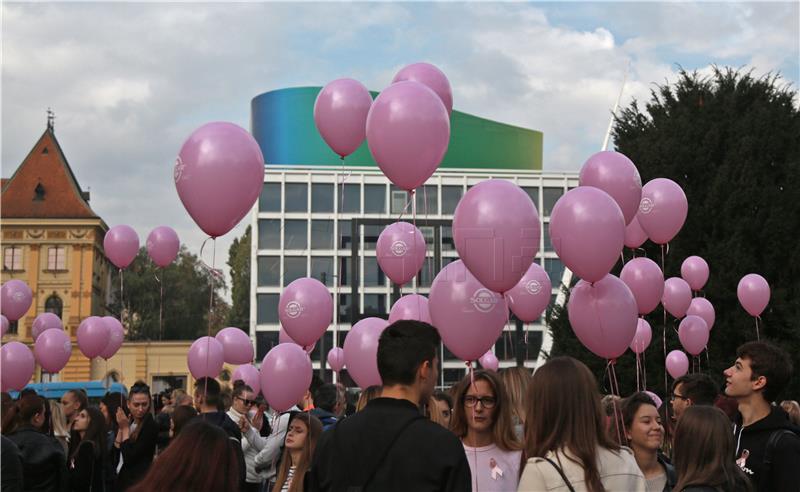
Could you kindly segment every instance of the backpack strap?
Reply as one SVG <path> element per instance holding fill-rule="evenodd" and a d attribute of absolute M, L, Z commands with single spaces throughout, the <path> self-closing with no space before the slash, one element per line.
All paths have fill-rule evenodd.
<path fill-rule="evenodd" d="M 575 489 L 567 478 L 562 469 L 555 462 L 550 459 L 546 457 L 541 457 L 553 466 L 559 474 L 570 492 L 575 492 Z"/>
<path fill-rule="evenodd" d="M 795 435 L 795 433 L 790 430 L 786 429 L 779 429 L 772 432 L 769 437 L 767 443 L 765 447 L 765 451 L 764 455 L 763 462 L 768 468 L 771 467 L 774 454 L 778 443 L 781 437 L 785 435 Z"/>

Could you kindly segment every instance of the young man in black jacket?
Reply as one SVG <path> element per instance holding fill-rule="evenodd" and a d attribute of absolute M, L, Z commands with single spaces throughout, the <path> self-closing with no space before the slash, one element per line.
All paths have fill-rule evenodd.
<path fill-rule="evenodd" d="M 310 490 L 324 492 L 370 492 L 402 492 L 471 491 L 471 475 L 462 445 L 455 435 L 421 415 L 419 405 L 421 401 L 427 401 L 432 394 L 438 377 L 438 361 L 436 355 L 440 342 L 437 330 L 427 323 L 406 320 L 396 322 L 385 329 L 380 337 L 377 354 L 378 369 L 383 382 L 382 397 L 371 400 L 362 411 L 337 423 L 331 430 L 323 433 L 317 446 L 310 473 Z"/>
<path fill-rule="evenodd" d="M 766 342 L 749 342 L 737 348 L 737 358 L 733 366 L 724 371 L 726 380 L 725 395 L 737 399 L 739 412 L 734 427 L 734 438 L 736 442 L 736 461 L 749 478 L 758 492 L 796 492 L 800 486 L 800 430 L 792 426 L 783 409 L 770 405 L 791 379 L 792 369 L 790 358 L 784 350 Z"/>

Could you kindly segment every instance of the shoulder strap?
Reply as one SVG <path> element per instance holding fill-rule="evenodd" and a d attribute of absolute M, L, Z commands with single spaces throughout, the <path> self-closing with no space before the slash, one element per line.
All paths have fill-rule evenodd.
<path fill-rule="evenodd" d="M 553 461 L 546 457 L 542 458 L 552 465 L 557 471 L 561 477 L 570 492 L 576 492 L 572 485 L 569 481 L 561 468 Z"/>
<path fill-rule="evenodd" d="M 421 415 L 418 415 L 406 422 L 398 431 L 385 450 L 379 461 L 376 464 L 368 475 L 366 480 L 360 490 L 366 490 L 368 486 L 394 446 L 397 440 L 410 425 L 419 420 L 428 420 Z"/>
<path fill-rule="evenodd" d="M 772 432 L 769 437 L 766 445 L 765 450 L 763 462 L 767 467 L 770 467 L 772 463 L 774 453 L 777 446 L 778 442 L 782 436 L 787 435 L 794 435 L 794 432 L 787 429 L 779 429 Z"/>

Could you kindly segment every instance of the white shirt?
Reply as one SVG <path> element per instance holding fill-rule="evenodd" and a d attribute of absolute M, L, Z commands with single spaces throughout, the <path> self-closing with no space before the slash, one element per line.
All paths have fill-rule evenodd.
<path fill-rule="evenodd" d="M 464 444 L 464 448 L 469 465 L 472 477 L 471 481 L 473 490 L 484 492 L 513 492 L 517 490 L 521 455 L 522 451 L 505 451 L 494 444 L 482 447 L 471 447 Z"/>

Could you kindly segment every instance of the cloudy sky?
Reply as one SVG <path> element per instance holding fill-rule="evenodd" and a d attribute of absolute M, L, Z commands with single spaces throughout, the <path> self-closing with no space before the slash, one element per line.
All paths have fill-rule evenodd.
<path fill-rule="evenodd" d="M 359 79 L 372 90 L 382 90 L 401 66 L 418 61 L 434 62 L 450 77 L 457 110 L 545 132 L 544 169 L 576 171 L 590 154 L 600 148 L 627 65 L 631 69 L 622 103 L 646 99 L 654 84 L 675 80 L 679 68 L 707 72 L 712 65 L 754 68 L 756 74 L 778 71 L 796 87 L 800 78 L 800 3 L 659 3 L 220 3 L 2 3 L 2 177 L 9 177 L 44 130 L 48 106 L 56 110 L 56 134 L 83 189 L 92 189 L 92 207 L 110 226 L 130 223 L 144 240 L 152 227 L 172 225 L 189 248 L 197 253 L 204 238 L 180 204 L 172 179 L 173 161 L 184 139 L 197 127 L 208 121 L 227 120 L 248 128 L 250 99 L 263 92 L 288 86 L 319 85 L 343 76 Z M 244 231 L 243 223 L 218 242 L 217 263 L 226 257 L 230 241 Z"/>

